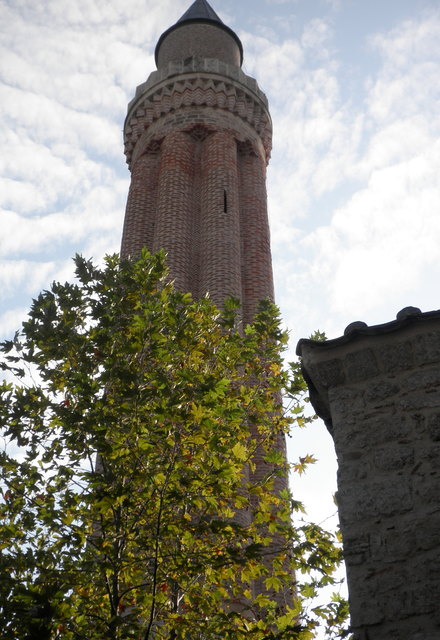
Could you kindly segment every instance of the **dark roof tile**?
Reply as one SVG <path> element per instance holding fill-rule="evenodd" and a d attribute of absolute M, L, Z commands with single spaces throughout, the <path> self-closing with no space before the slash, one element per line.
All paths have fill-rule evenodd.
<path fill-rule="evenodd" d="M 183 15 L 178 21 L 178 23 L 195 20 L 205 20 L 217 22 L 221 24 L 224 24 L 219 17 L 206 0 L 196 0 L 190 7 Z"/>
<path fill-rule="evenodd" d="M 369 326 L 363 322 L 355 322 L 350 324 L 346 329 L 343 336 L 333 339 L 327 340 L 320 342 L 309 339 L 300 339 L 296 348 L 296 354 L 301 357 L 303 345 L 322 350 L 327 350 L 351 342 L 362 337 L 383 335 L 398 331 L 407 326 L 417 323 L 436 321 L 440 320 L 440 310 L 431 311 L 422 313 L 418 307 L 407 307 L 398 312 L 396 320 L 384 324 Z"/>

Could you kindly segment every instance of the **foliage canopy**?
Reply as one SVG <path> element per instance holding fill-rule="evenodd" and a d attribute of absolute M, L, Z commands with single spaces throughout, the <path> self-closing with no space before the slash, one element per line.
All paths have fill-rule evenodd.
<path fill-rule="evenodd" d="M 0 454 L 0 634 L 3 639 L 43 640 L 208 639 L 236 640 L 303 639 L 314 637 L 317 615 L 334 631 L 346 612 L 346 604 L 338 601 L 309 613 L 303 603 L 323 585 L 330 584 L 340 555 L 329 533 L 302 521 L 292 528 L 290 512 L 302 509 L 285 488 L 286 462 L 278 446 L 293 420 L 306 421 L 295 393 L 304 389 L 297 375 L 292 379 L 283 368 L 281 354 L 286 342 L 273 304 L 263 304 L 253 324 L 238 332 L 236 304 L 229 300 L 221 314 L 208 298 L 195 301 L 189 294 L 176 291 L 167 279 L 164 255 L 143 253 L 139 261 L 120 263 L 117 256 L 108 257 L 102 269 L 76 256 L 76 283 L 55 284 L 36 299 L 21 331 L 0 346 L 5 380 L 0 388 L 1 434 L 5 445 Z M 293 413 L 288 418 L 279 399 L 286 388 L 294 399 Z M 262 477 L 254 476 L 256 455 L 265 462 Z M 301 473 L 309 459 L 293 466 Z"/>

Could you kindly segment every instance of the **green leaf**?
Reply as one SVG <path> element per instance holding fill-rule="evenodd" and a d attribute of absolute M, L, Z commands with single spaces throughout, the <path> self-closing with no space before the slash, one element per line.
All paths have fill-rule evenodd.
<path fill-rule="evenodd" d="M 239 460 L 245 461 L 248 457 L 248 451 L 246 446 L 239 442 L 237 442 L 232 448 L 231 450 L 234 456 Z"/>
<path fill-rule="evenodd" d="M 282 356 L 287 337 L 281 329 L 278 309 L 269 301 L 262 301 L 254 322 L 241 332 L 237 300 L 228 299 L 220 312 L 209 299 L 194 300 L 190 294 L 175 291 L 168 279 L 164 251 L 152 256 L 144 249 L 139 259 L 119 261 L 118 255 L 108 256 L 101 267 L 76 255 L 76 283 L 55 283 L 36 298 L 20 332 L 0 346 L 2 370 L 18 376 L 30 371 L 38 384 L 29 385 L 20 379 L 0 385 L 0 434 L 7 449 L 0 454 L 0 636 L 6 640 L 31 638 L 149 638 L 154 627 L 165 640 L 219 640 L 306 640 L 319 623 L 329 639 L 344 626 L 348 613 L 345 601 L 334 599 L 318 608 L 306 601 L 331 582 L 342 553 L 333 536 L 314 524 L 302 521 L 293 529 L 290 522 L 291 509 L 303 511 L 287 489 L 274 490 L 285 469 L 284 454 L 273 444 L 289 429 L 294 416 L 298 424 L 307 425 L 303 404 L 306 387 L 298 363 L 284 371 Z M 278 610 L 276 601 L 294 592 L 300 594 L 290 607 Z M 284 415 L 279 398 L 284 389 L 291 403 L 291 415 Z M 299 460 L 295 468 L 302 474 L 314 459 L 311 455 Z"/>

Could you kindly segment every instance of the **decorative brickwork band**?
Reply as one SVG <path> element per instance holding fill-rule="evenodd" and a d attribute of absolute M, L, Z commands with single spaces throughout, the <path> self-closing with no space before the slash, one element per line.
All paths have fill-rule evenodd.
<path fill-rule="evenodd" d="M 369 328 L 363 323 L 352 323 L 342 338 L 322 343 L 301 340 L 298 346 L 315 409 L 325 420 L 333 436 L 338 460 L 338 503 L 347 570 L 352 626 L 356 640 L 439 640 L 440 634 L 440 311 L 421 314 L 420 310 L 409 308 L 399 314 L 397 321 Z"/>
<path fill-rule="evenodd" d="M 244 85 L 227 77 L 217 77 L 205 73 L 173 78 L 165 83 L 154 85 L 139 96 L 131 107 L 124 126 L 124 134 L 125 152 L 129 166 L 136 157 L 134 150 L 141 137 L 151 126 L 155 122 L 170 113 L 193 106 L 214 108 L 231 113 L 252 128 L 261 139 L 265 150 L 267 160 L 269 156 L 271 147 L 272 125 L 266 106 L 262 99 Z"/>

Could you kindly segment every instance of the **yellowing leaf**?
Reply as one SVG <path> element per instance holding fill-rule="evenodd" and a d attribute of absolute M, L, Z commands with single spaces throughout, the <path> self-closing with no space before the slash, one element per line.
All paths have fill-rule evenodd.
<path fill-rule="evenodd" d="M 248 451 L 246 447 L 242 444 L 240 443 L 236 443 L 232 448 L 232 452 L 237 459 L 245 461 L 247 459 L 248 455 Z"/>

